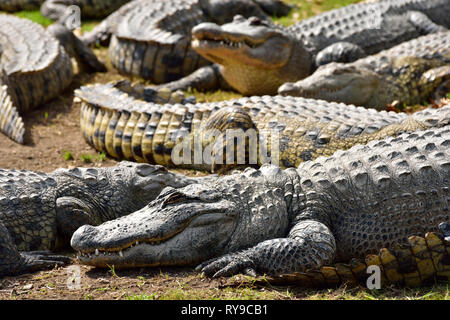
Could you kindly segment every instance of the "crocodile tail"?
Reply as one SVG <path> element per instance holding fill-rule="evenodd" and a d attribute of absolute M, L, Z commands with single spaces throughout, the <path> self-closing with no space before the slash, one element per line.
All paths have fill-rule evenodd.
<path fill-rule="evenodd" d="M 243 108 L 239 106 L 231 106 L 233 107 L 224 108 L 216 112 L 212 115 L 201 129 L 202 139 L 203 145 L 212 145 L 211 164 L 211 168 L 212 172 L 222 172 L 227 171 L 231 168 L 241 164 L 249 164 L 258 165 L 258 158 L 257 149 L 252 147 L 258 146 L 258 134 L 256 126 L 248 112 Z"/>
<path fill-rule="evenodd" d="M 429 127 L 442 127 L 450 124 L 450 103 L 440 108 L 434 109 L 436 108 L 429 108 L 416 112 L 410 116 L 415 120 L 421 122 L 424 126 Z"/>
<path fill-rule="evenodd" d="M 8 86 L 0 84 L 0 131 L 6 134 L 9 138 L 23 145 L 24 141 L 24 136 L 25 130 L 23 120 L 19 114 L 18 109 L 14 105 L 13 100 L 8 91 Z"/>
<path fill-rule="evenodd" d="M 309 287 L 335 287 L 345 283 L 349 285 L 355 285 L 360 284 L 367 285 L 374 271 L 378 269 L 380 277 L 380 286 L 395 285 L 413 287 L 429 284 L 440 281 L 450 281 L 450 242 L 434 232 L 430 232 L 423 237 L 411 236 L 405 245 L 397 245 L 390 249 L 386 248 L 381 249 L 378 254 L 369 255 L 363 260 L 353 259 L 347 263 L 338 263 L 332 266 L 325 266 L 320 269 L 269 277 L 256 281 L 260 283 L 268 282 L 272 284 L 294 284 Z"/>

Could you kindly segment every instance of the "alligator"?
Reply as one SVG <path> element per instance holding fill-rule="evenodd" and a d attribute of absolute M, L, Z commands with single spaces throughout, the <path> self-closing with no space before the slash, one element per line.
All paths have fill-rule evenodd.
<path fill-rule="evenodd" d="M 110 38 L 109 53 L 112 65 L 122 73 L 140 76 L 157 84 L 175 80 L 191 73 L 198 68 L 210 63 L 207 59 L 202 58 L 190 48 L 191 30 L 194 26 L 202 22 L 209 21 L 223 23 L 231 21 L 234 15 L 238 13 L 248 17 L 257 16 L 263 19 L 270 19 L 264 10 L 268 10 L 268 14 L 285 14 L 291 10 L 289 6 L 278 0 L 164 0 L 136 0 L 123 6 L 107 18 L 90 32 L 85 34 L 81 39 L 87 44 L 97 44 L 108 45 Z"/>
<path fill-rule="evenodd" d="M 445 30 L 450 27 L 450 0 L 383 0 L 378 2 L 352 4 L 345 7 L 326 12 L 301 21 L 287 28 L 256 17 L 245 19 L 241 16 L 236 16 L 232 22 L 221 26 L 212 22 L 199 24 L 192 31 L 192 48 L 199 54 L 216 64 L 206 66 L 186 77 L 165 85 L 170 88 L 185 90 L 189 88 L 200 90 L 233 89 L 244 95 L 253 95 L 276 94 L 279 87 L 286 82 L 294 82 L 311 75 L 318 66 L 332 62 L 350 62 L 392 47 L 408 40 L 427 34 Z"/>
<path fill-rule="evenodd" d="M 55 21 L 58 21 L 66 15 L 66 14 L 71 13 L 70 6 L 78 6 L 81 14 L 81 18 L 95 19 L 96 18 L 103 18 L 107 16 L 118 9 L 124 4 L 131 0 L 94 0 L 96 1 L 88 0 L 0 0 L 0 11 L 15 12 L 25 10 L 40 10 L 42 15 Z"/>
<path fill-rule="evenodd" d="M 42 4 L 45 0 L 0 0 L 0 11 L 11 12 L 15 12 L 25 10 L 38 10 Z"/>
<path fill-rule="evenodd" d="M 427 100 L 436 92 L 450 93 L 450 31 L 431 34 L 414 39 L 374 55 L 363 58 L 351 63 L 330 63 L 320 67 L 310 76 L 295 83 L 286 83 L 281 86 L 278 91 L 280 95 L 289 95 L 306 97 L 346 103 L 381 109 L 385 109 L 386 105 L 396 101 L 402 105 L 415 105 Z"/>
<path fill-rule="evenodd" d="M 323 155 L 330 155 L 339 149 L 347 149 L 358 143 L 362 143 L 407 131 L 443 126 L 449 124 L 450 116 L 450 105 L 437 109 L 431 108 L 412 114 L 389 112 L 318 100 L 285 96 L 262 96 L 246 97 L 225 101 L 204 103 L 166 104 L 161 105 L 147 102 L 140 99 L 142 92 L 132 95 L 124 93 L 125 87 L 122 81 L 119 86 L 115 83 L 88 85 L 75 91 L 75 95 L 81 103 L 80 127 L 85 140 L 96 149 L 115 158 L 160 164 L 165 166 L 217 171 L 227 170 L 238 164 L 257 165 L 268 162 L 277 163 L 282 167 L 296 167 L 303 161 L 311 160 Z M 218 144 L 222 140 L 224 149 L 230 146 L 224 139 L 233 128 L 239 134 L 248 134 L 250 141 L 230 147 L 229 151 L 241 146 L 244 159 L 236 157 L 229 161 L 225 159 L 227 154 Z M 259 145 L 257 157 L 251 152 Z M 204 157 L 208 147 L 211 158 Z M 150 89 L 146 88 L 148 97 L 152 95 Z M 134 92 L 128 88 L 128 92 Z"/>
<path fill-rule="evenodd" d="M 71 13 L 70 6 L 76 5 L 80 10 L 82 20 L 83 19 L 97 19 L 104 18 L 120 8 L 123 5 L 131 1 L 129 0 L 98 0 L 94 1 L 90 0 L 47 0 L 41 5 L 40 10 L 42 15 L 55 21 L 59 21 L 63 17 L 70 11 Z"/>
<path fill-rule="evenodd" d="M 78 252 L 78 262 L 99 267 L 113 266 L 117 269 L 132 267 L 198 265 L 196 269 L 212 277 L 227 276 L 239 273 L 278 275 L 314 270 L 353 259 L 361 259 L 384 248 L 394 248 L 382 254 L 379 266 L 402 279 L 414 274 L 422 281 L 443 277 L 450 280 L 450 216 L 448 195 L 450 179 L 450 125 L 439 129 L 434 128 L 373 141 L 365 145 L 357 145 L 345 151 L 339 150 L 330 157 L 320 157 L 313 161 L 304 162 L 297 168 L 282 169 L 266 163 L 260 169 L 248 168 L 240 173 L 211 177 L 203 181 L 180 188 L 165 188 L 156 199 L 138 211 L 97 226 L 84 225 L 73 233 L 71 247 Z M 415 239 L 412 252 L 397 250 L 397 245 L 407 242 L 409 236 L 422 236 L 426 232 L 437 232 L 441 222 L 446 242 L 435 240 L 437 234 Z"/>
<path fill-rule="evenodd" d="M 161 190 L 167 186 L 181 187 L 194 182 L 191 178 L 168 172 L 164 167 L 123 161 L 113 167 L 101 168 L 86 168 L 58 169 L 50 173 L 21 170 L 0 170 L 0 277 L 9 274 L 14 275 L 52 267 L 69 261 L 67 257 L 56 255 L 51 252 L 68 246 L 71 235 L 76 229 L 85 224 L 98 224 L 142 208 L 157 197 Z"/>
<path fill-rule="evenodd" d="M 5 14 L 0 14 L 0 22 L 1 26 L 0 33 L 0 130 L 13 140 L 19 143 L 24 143 L 24 135 L 25 131 L 23 121 L 19 114 L 36 107 L 56 97 L 71 84 L 74 75 L 70 56 L 76 57 L 80 70 L 89 71 L 106 71 L 105 66 L 98 60 L 93 52 L 61 24 L 54 24 L 45 29 L 40 25 L 29 20 Z"/>

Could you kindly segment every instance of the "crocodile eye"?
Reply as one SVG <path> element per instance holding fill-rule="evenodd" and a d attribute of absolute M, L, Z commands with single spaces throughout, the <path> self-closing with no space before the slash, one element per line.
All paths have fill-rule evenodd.
<path fill-rule="evenodd" d="M 262 24 L 262 22 L 260 18 L 256 17 L 252 16 L 254 17 L 250 17 L 249 20 L 249 24 L 251 25 L 258 26 Z"/>
<path fill-rule="evenodd" d="M 140 176 L 145 177 L 149 176 L 153 174 L 159 173 L 163 173 L 167 172 L 167 169 L 165 167 L 158 165 L 142 164 L 138 164 L 136 167 L 136 173 Z"/>
<path fill-rule="evenodd" d="M 160 208 L 162 209 L 167 206 L 169 205 L 173 205 L 179 203 L 186 203 L 200 200 L 200 198 L 183 193 L 177 190 L 173 189 L 174 190 L 171 190 L 168 196 L 166 196 L 164 200 L 163 200 Z"/>
<path fill-rule="evenodd" d="M 245 18 L 241 15 L 235 15 L 233 19 L 233 22 L 240 22 L 245 21 Z"/>

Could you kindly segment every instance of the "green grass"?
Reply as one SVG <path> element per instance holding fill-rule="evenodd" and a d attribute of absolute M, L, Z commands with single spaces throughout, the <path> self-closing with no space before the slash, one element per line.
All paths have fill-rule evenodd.
<path fill-rule="evenodd" d="M 274 16 L 273 20 L 282 25 L 288 26 L 295 22 L 311 17 L 321 12 L 327 11 L 347 5 L 354 3 L 361 2 L 361 0 L 285 0 L 286 3 L 292 4 L 298 6 L 292 10 L 288 16 L 284 17 L 276 18 Z"/>
<path fill-rule="evenodd" d="M 42 16 L 39 10 L 34 10 L 36 11 L 22 11 L 15 13 L 15 15 L 22 18 L 26 18 L 42 25 L 46 27 L 47 26 L 53 23 L 53 21 L 52 20 Z"/>

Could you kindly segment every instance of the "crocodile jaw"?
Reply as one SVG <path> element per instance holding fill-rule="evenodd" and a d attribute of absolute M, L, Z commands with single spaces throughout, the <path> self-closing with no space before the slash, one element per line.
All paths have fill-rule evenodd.
<path fill-rule="evenodd" d="M 118 268 L 124 268 L 140 266 L 165 266 L 190 265 L 203 261 L 221 253 L 220 248 L 224 249 L 234 230 L 237 214 L 228 210 L 229 204 L 222 200 L 212 203 L 204 203 L 193 198 L 185 198 L 172 188 L 166 188 L 158 199 L 152 202 L 147 206 L 129 215 L 107 222 L 95 227 L 88 225 L 80 227 L 72 236 L 71 245 L 78 253 L 78 258 L 81 263 L 101 267 L 112 265 Z"/>

